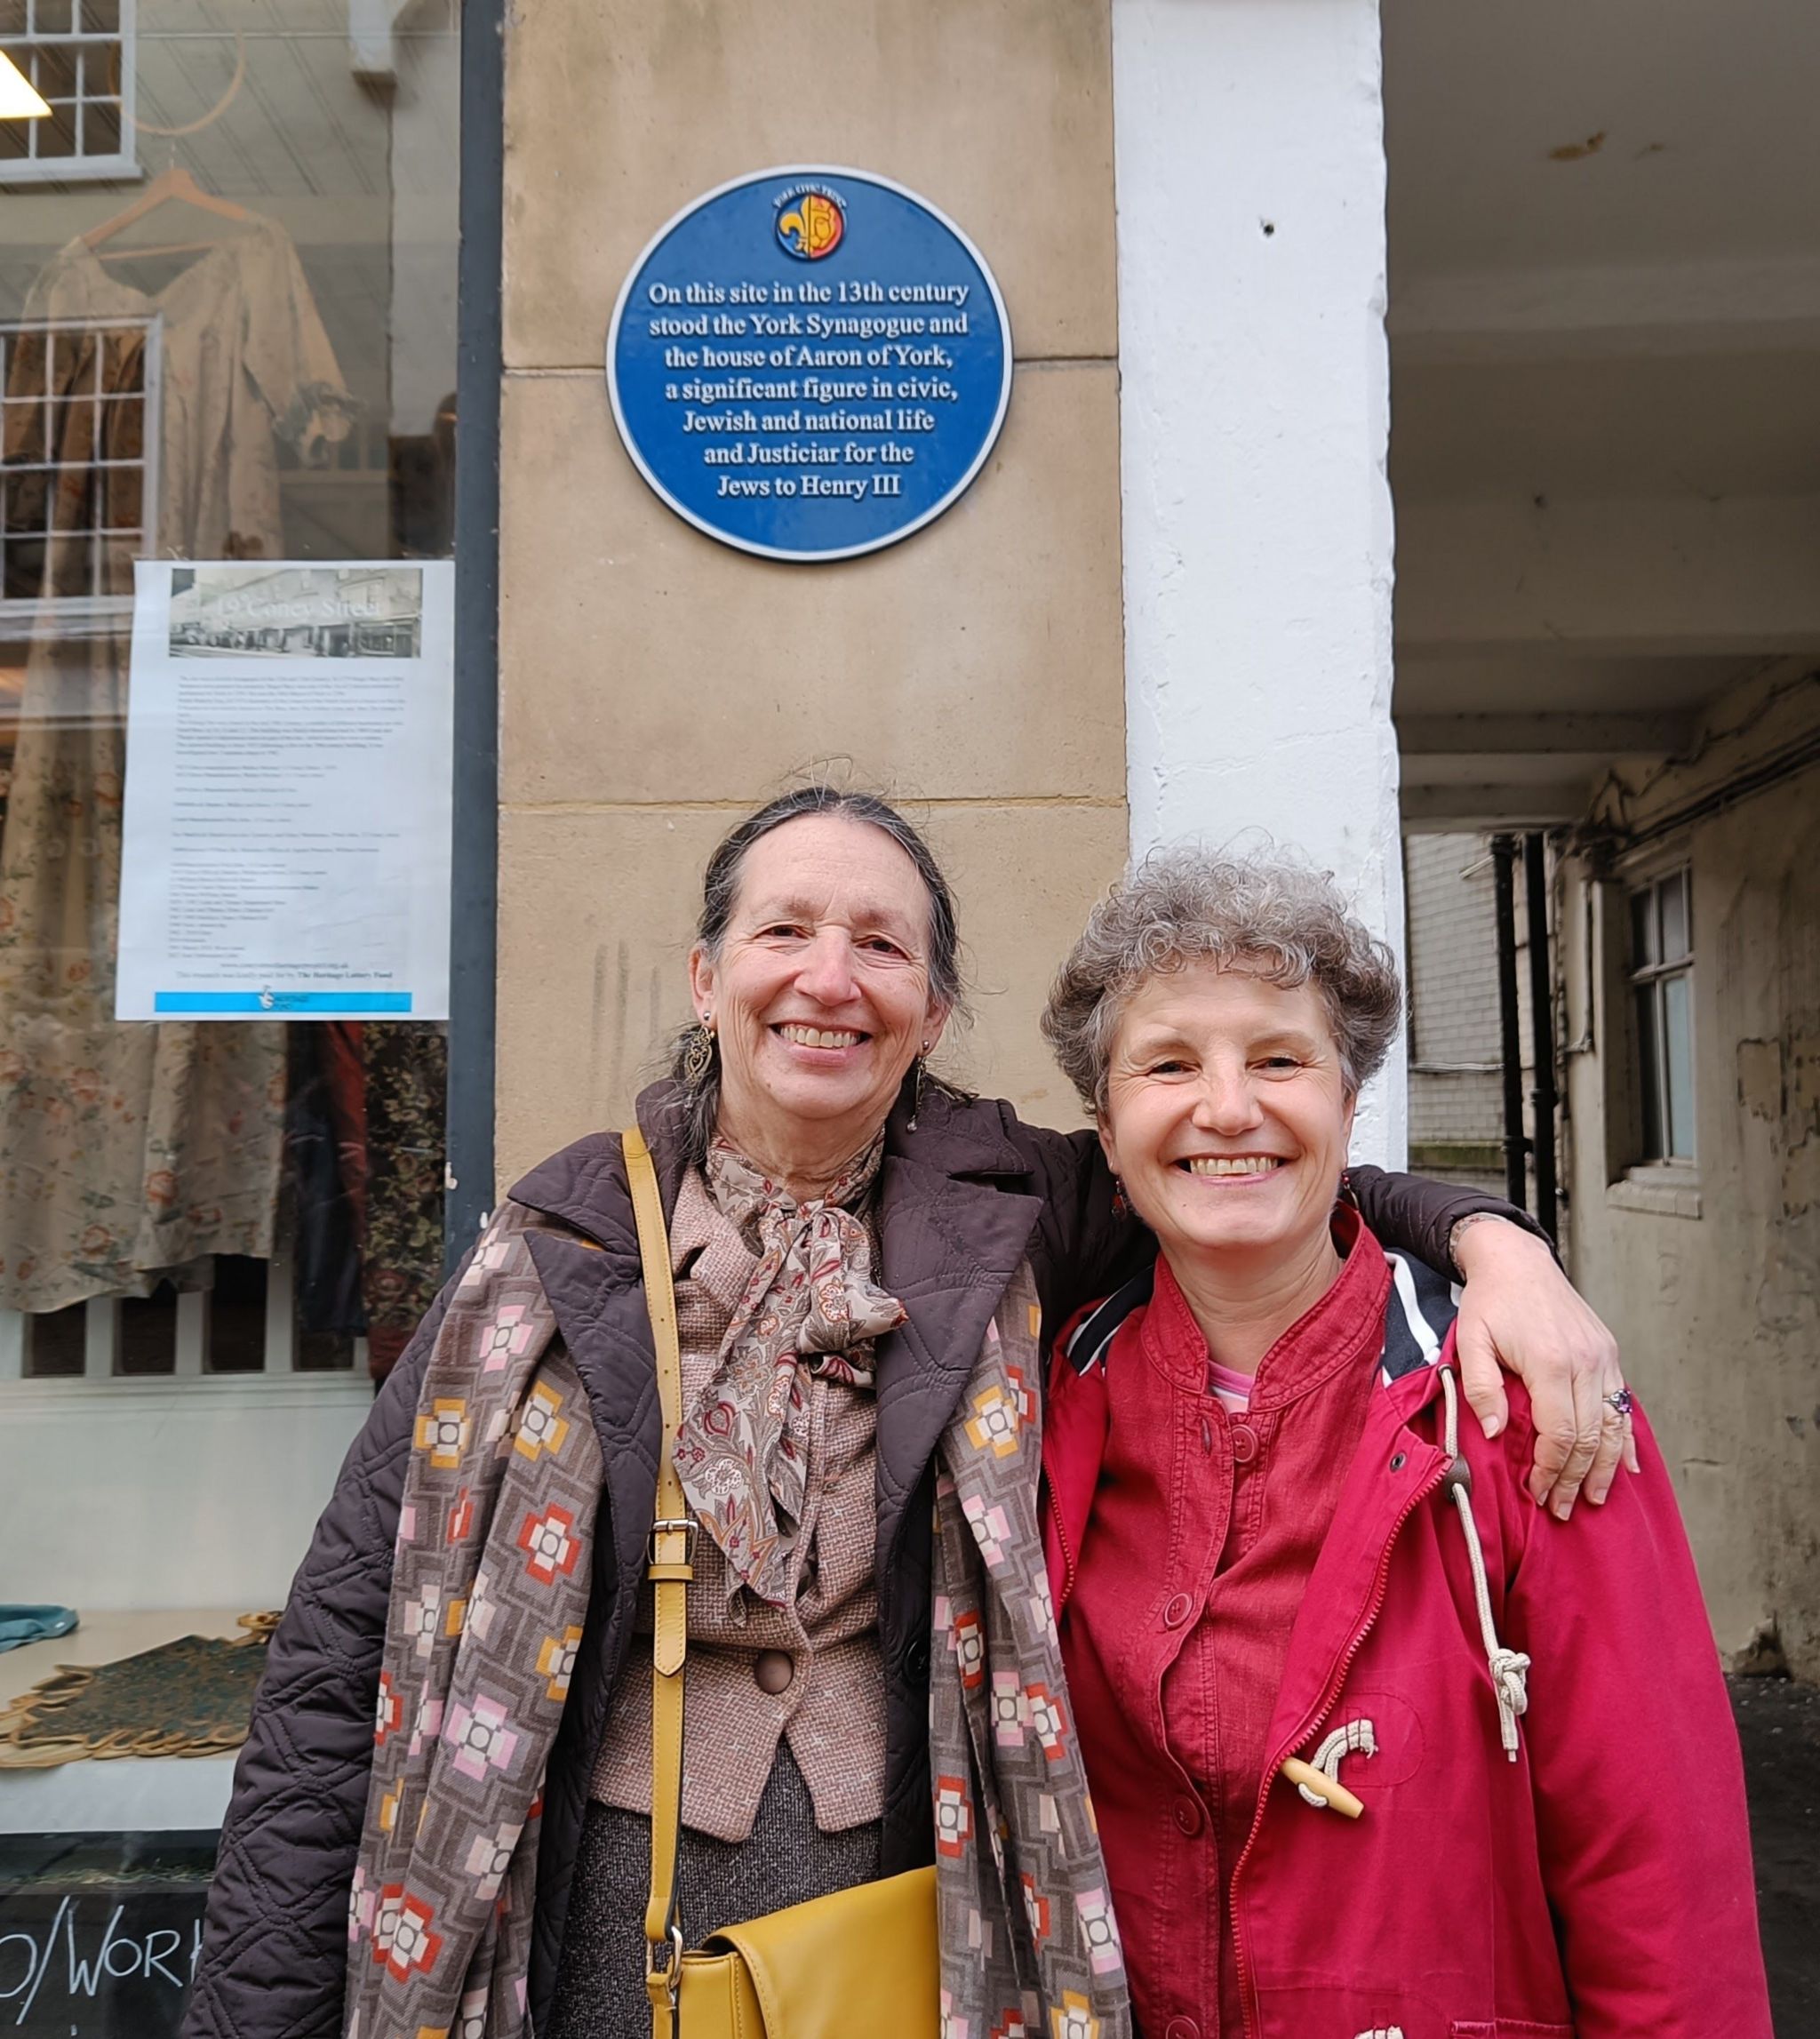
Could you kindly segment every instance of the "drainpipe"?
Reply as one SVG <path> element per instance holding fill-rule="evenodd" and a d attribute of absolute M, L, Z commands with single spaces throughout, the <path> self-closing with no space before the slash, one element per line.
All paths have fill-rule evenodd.
<path fill-rule="evenodd" d="M 1490 847 L 1493 860 L 1503 1091 L 1506 1201 L 1527 1209 L 1526 1143 L 1523 1131 L 1521 1074 L 1514 909 L 1514 867 L 1516 846 L 1513 837 L 1501 834 L 1492 838 Z"/>
<path fill-rule="evenodd" d="M 1529 938 L 1529 969 L 1534 1051 L 1534 1083 L 1531 1093 L 1534 1129 L 1535 1216 L 1552 1239 L 1558 1238 L 1556 1155 L 1556 1112 L 1557 1099 L 1546 883 L 1543 835 L 1531 832 L 1523 839 Z"/>

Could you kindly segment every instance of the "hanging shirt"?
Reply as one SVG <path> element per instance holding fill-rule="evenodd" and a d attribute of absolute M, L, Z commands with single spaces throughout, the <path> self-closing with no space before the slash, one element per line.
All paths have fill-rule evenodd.
<path fill-rule="evenodd" d="M 152 293 L 114 276 L 79 239 L 56 255 L 33 287 L 23 316 L 32 334 L 12 349 L 4 449 L 8 462 L 51 463 L 34 485 L 46 532 L 39 614 L 28 660 L 0 861 L 0 1306 L 45 1312 L 100 1294 L 148 1292 L 162 1275 L 214 1252 L 269 1257 L 279 1177 L 285 1085 L 285 1027 L 271 1023 L 116 1024 L 113 1013 L 124 772 L 128 628 L 124 616 L 63 631 L 57 599 L 132 595 L 132 541 L 94 538 L 96 502 L 113 505 L 104 520 L 135 524 L 140 504 L 116 500 L 123 490 L 156 481 L 145 519 L 163 557 L 282 557 L 278 447 L 285 442 L 307 460 L 348 432 L 354 411 L 291 239 L 275 222 L 255 219 Z M 156 320 L 160 414 L 148 420 L 145 368 L 148 321 Z"/>

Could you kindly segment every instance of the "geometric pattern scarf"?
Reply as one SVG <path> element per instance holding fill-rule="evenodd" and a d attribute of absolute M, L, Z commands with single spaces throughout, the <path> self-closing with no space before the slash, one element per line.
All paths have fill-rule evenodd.
<path fill-rule="evenodd" d="M 372 1771 L 350 1906 L 345 2039 L 516 2039 L 524 2028 L 541 1788 L 582 1635 L 592 1571 L 592 1538 L 603 1468 L 585 1395 L 530 1258 L 522 1213 L 508 1206 L 481 1241 L 438 1331 L 420 1395 L 403 1491 L 378 1699 Z"/>
<path fill-rule="evenodd" d="M 930 1767 L 934 1797 L 944 2039 L 1127 2039 L 1132 2026 L 1121 1947 L 1062 1668 L 1039 1518 L 1042 1324 L 1034 1281 L 1025 1267 L 1008 1287 L 938 1455 Z"/>
<path fill-rule="evenodd" d="M 873 1387 L 873 1342 L 906 1321 L 903 1306 L 873 1283 L 871 1235 L 851 1208 L 866 1197 L 880 1171 L 883 1129 L 840 1170 L 819 1197 L 797 1202 L 782 1183 L 722 1141 L 714 1142 L 706 1160 L 705 1177 L 717 1208 L 744 1234 L 755 1235 L 760 1257 L 723 1338 L 711 1373 L 678 1428 L 674 1463 L 695 1515 L 726 1555 L 729 1603 L 746 1586 L 763 1601 L 780 1605 L 789 1598 L 793 1555 L 804 1502 L 807 1414 L 801 1378 L 806 1372 L 865 1389 Z"/>

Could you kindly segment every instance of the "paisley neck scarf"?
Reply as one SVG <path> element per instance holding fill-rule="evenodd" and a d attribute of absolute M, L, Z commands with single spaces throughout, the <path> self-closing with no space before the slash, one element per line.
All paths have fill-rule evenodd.
<path fill-rule="evenodd" d="M 683 1416 L 674 1452 L 676 1470 L 698 1520 L 727 1556 L 730 1600 L 745 1586 L 773 1604 L 787 1602 L 805 1486 L 805 1373 L 870 1389 L 874 1340 L 906 1321 L 904 1306 L 872 1283 L 872 1239 L 855 1211 L 866 1199 L 880 1171 L 883 1131 L 842 1168 L 820 1197 L 797 1202 L 780 1182 L 722 1141 L 711 1147 L 704 1174 L 720 1211 L 757 1242 L 759 1259 L 729 1325 L 709 1379 Z"/>

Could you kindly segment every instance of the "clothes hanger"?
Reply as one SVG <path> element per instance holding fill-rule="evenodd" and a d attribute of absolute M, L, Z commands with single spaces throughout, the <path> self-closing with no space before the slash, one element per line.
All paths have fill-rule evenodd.
<path fill-rule="evenodd" d="M 196 180 L 187 167 L 173 163 L 154 179 L 125 209 L 79 237 L 92 252 L 166 204 L 181 203 L 235 223 L 249 223 L 255 216 L 243 207 L 208 193 Z M 212 241 L 168 248 L 133 248 L 116 251 L 120 254 L 144 255 L 190 252 L 212 246 Z"/>

